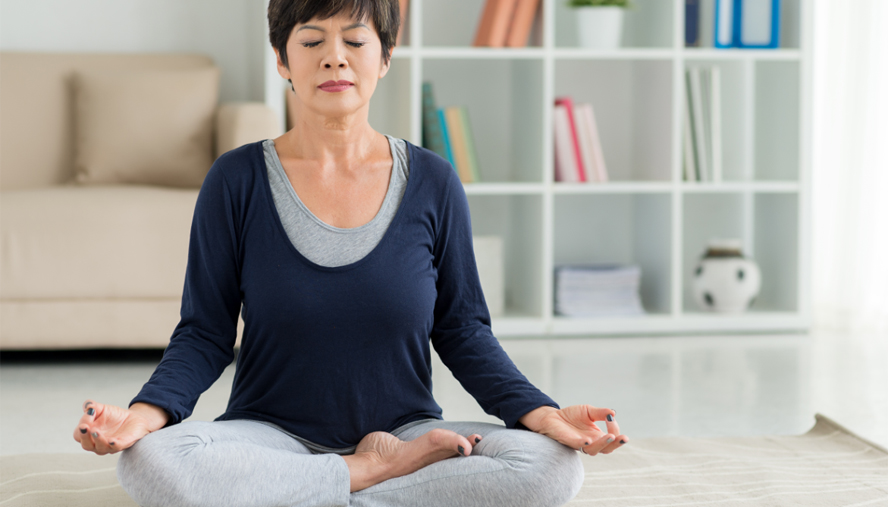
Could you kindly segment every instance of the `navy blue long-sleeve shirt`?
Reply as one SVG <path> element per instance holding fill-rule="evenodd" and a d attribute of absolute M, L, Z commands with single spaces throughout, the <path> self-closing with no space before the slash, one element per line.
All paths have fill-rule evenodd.
<path fill-rule="evenodd" d="M 408 142 L 410 174 L 402 201 L 382 240 L 367 256 L 351 264 L 334 267 L 319 266 L 301 255 L 288 238 L 273 202 L 260 140 L 232 150 L 217 158 L 202 184 L 194 211 L 180 318 L 158 367 L 131 403 L 146 402 L 165 409 L 172 425 L 190 416 L 199 396 L 215 382 L 233 359 L 239 311 L 245 324 L 228 408 L 217 420 L 248 419 L 271 422 L 312 442 L 334 448 L 352 447 L 371 431 L 389 431 L 414 420 L 443 417 L 432 395 L 430 342 L 446 366 L 487 413 L 501 418 L 508 428 L 520 427 L 517 419 L 539 406 L 560 406 L 532 385 L 518 370 L 491 333 L 490 320 L 474 258 L 468 202 L 461 183 L 451 165 L 437 154 Z"/>

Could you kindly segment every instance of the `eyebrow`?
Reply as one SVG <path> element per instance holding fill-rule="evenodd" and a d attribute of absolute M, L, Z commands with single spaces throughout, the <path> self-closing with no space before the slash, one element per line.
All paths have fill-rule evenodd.
<path fill-rule="evenodd" d="M 323 28 L 315 25 L 304 25 L 297 30 L 297 33 L 304 29 L 312 29 L 324 32 L 326 31 Z M 362 23 L 358 22 L 348 26 L 343 29 L 343 31 L 347 31 L 353 29 L 361 27 L 369 29 L 369 27 Z"/>

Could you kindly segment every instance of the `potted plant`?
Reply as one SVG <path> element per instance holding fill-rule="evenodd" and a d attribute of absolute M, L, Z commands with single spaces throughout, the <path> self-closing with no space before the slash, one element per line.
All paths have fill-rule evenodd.
<path fill-rule="evenodd" d="M 620 47 L 621 43 L 624 10 L 629 7 L 629 0 L 568 0 L 568 5 L 576 9 L 577 15 L 579 43 L 580 47 L 600 49 L 614 49 Z"/>

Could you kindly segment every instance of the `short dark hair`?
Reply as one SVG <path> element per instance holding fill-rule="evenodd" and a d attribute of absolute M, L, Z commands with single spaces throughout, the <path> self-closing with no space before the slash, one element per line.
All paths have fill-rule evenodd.
<path fill-rule="evenodd" d="M 305 23 L 317 16 L 320 19 L 327 19 L 336 15 L 348 8 L 352 19 L 365 20 L 369 16 L 373 21 L 382 46 L 382 57 L 384 62 L 388 63 L 390 49 L 395 45 L 400 24 L 399 4 L 398 0 L 270 0 L 267 12 L 269 27 L 269 37 L 272 47 L 278 50 L 283 64 L 289 68 L 286 50 L 286 46 L 293 28 L 298 24 Z"/>

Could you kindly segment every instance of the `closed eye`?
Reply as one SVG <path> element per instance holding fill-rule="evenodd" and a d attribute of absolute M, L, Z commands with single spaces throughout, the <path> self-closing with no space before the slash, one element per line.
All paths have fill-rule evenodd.
<path fill-rule="evenodd" d="M 311 42 L 303 43 L 303 46 L 307 48 L 312 48 L 316 46 L 322 42 L 323 41 L 314 41 L 316 42 Z M 353 42 L 347 41 L 345 42 L 353 47 L 359 48 L 366 44 L 367 43 L 357 42 Z"/>

